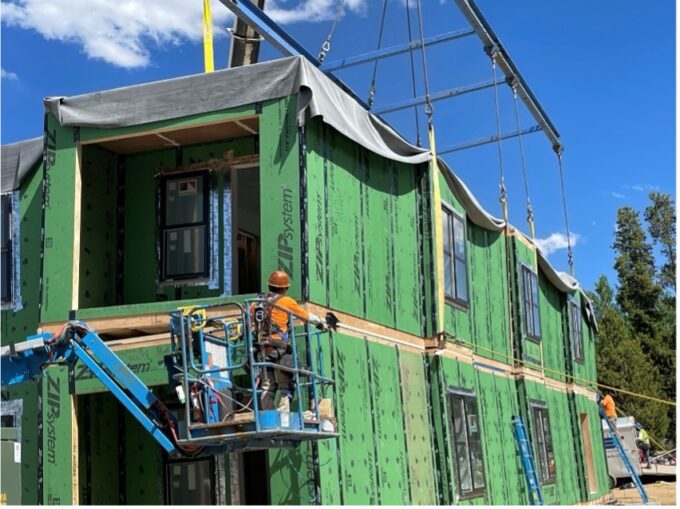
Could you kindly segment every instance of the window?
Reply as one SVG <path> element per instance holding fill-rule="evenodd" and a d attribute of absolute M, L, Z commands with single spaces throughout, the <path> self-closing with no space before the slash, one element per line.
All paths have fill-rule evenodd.
<path fill-rule="evenodd" d="M 213 488 L 213 473 L 214 467 L 212 459 L 169 462 L 166 465 L 167 504 L 172 505 L 209 505 L 215 503 L 215 494 Z"/>
<path fill-rule="evenodd" d="M 177 176 L 161 180 L 161 203 L 163 207 L 161 214 L 162 269 L 163 280 L 175 280 L 204 278 L 208 276 L 209 230 L 208 173 Z"/>
<path fill-rule="evenodd" d="M 1 300 L 2 304 L 9 304 L 13 301 L 12 288 L 13 274 L 12 247 L 12 194 L 1 194 L 1 220 L 0 225 L 1 247 L 1 273 L 0 277 L 1 293 Z"/>
<path fill-rule="evenodd" d="M 466 255 L 465 223 L 463 218 L 455 213 L 447 207 L 442 207 L 444 276 L 445 297 L 461 304 L 468 305 L 468 289 Z"/>
<path fill-rule="evenodd" d="M 554 482 L 556 478 L 556 468 L 551 436 L 549 423 L 548 410 L 542 402 L 537 404 L 531 404 L 531 408 L 533 415 L 533 426 L 534 450 L 539 478 L 542 484 Z"/>
<path fill-rule="evenodd" d="M 457 468 L 456 473 L 459 492 L 462 497 L 477 495 L 485 492 L 485 483 L 483 457 L 480 434 L 476 399 L 473 393 L 452 392 L 448 393 L 450 413 L 453 431 L 451 440 L 455 455 Z"/>
<path fill-rule="evenodd" d="M 578 362 L 583 362 L 583 346 L 581 324 L 581 312 L 579 303 L 573 300 L 569 300 L 568 305 L 569 309 L 570 327 L 570 333 L 572 348 L 573 359 Z"/>
<path fill-rule="evenodd" d="M 523 283 L 524 299 L 525 333 L 530 339 L 541 340 L 541 331 L 539 305 L 539 298 L 538 279 L 536 274 L 527 267 L 522 265 L 521 270 Z"/>

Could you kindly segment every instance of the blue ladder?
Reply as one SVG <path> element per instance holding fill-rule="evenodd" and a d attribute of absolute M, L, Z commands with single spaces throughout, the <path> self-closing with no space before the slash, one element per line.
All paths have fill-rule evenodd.
<path fill-rule="evenodd" d="M 648 496 L 644 487 L 640 479 L 632 465 L 611 422 L 607 416 L 602 405 L 598 403 L 599 410 L 601 417 L 607 424 L 610 433 L 610 437 L 614 444 L 622 461 L 629 473 L 641 497 L 643 504 L 649 504 Z"/>
<path fill-rule="evenodd" d="M 529 500 L 532 505 L 543 505 L 543 500 L 539 482 L 536 471 L 530 445 L 524 424 L 521 416 L 514 416 L 512 422 L 513 430 L 516 440 L 529 493 Z"/>

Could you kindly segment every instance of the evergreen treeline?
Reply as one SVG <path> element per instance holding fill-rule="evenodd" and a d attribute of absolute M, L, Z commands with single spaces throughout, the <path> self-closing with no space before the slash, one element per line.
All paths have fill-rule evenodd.
<path fill-rule="evenodd" d="M 596 346 L 598 379 L 600 383 L 669 401 L 676 401 L 676 330 L 675 215 L 674 202 L 668 194 L 654 192 L 649 194 L 650 203 L 642 214 L 626 205 L 618 210 L 614 245 L 617 280 L 613 287 L 604 275 L 599 278 L 594 291 L 589 294 L 594 303 L 599 324 L 598 342 Z M 672 406 L 616 392 L 615 398 L 620 416 L 632 415 L 646 427 L 652 437 L 670 447 L 675 445 L 676 408 Z"/>

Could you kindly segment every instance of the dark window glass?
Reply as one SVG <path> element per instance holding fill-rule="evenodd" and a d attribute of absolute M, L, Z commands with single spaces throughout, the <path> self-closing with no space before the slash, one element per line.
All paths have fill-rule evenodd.
<path fill-rule="evenodd" d="M 549 422 L 548 411 L 545 407 L 531 405 L 533 421 L 534 451 L 536 462 L 536 466 L 541 483 L 553 482 L 556 477 L 556 467 Z"/>
<path fill-rule="evenodd" d="M 464 395 L 456 393 L 449 393 L 449 405 L 451 416 L 453 433 L 451 438 L 456 460 L 456 474 L 460 496 L 476 495 L 484 492 L 485 486 L 484 466 L 476 399 L 473 395 Z"/>
<path fill-rule="evenodd" d="M 577 302 L 569 300 L 570 332 L 574 361 L 583 362 L 583 347 L 581 323 L 581 315 L 580 306 Z"/>
<path fill-rule="evenodd" d="M 443 250 L 444 274 L 444 280 L 445 296 L 450 299 L 462 304 L 467 304 L 469 300 L 468 291 L 465 225 L 464 220 L 455 214 L 448 208 L 442 206 Z"/>
<path fill-rule="evenodd" d="M 1 296 L 1 300 L 3 304 L 12 302 L 12 283 L 13 275 L 12 270 L 13 266 L 12 261 L 12 235 L 11 226 L 12 222 L 11 218 L 12 212 L 12 198 L 11 194 L 3 194 L 1 197 L 1 204 L 0 233 L 1 241 L 0 245 L 1 259 L 0 276 Z"/>
<path fill-rule="evenodd" d="M 162 184 L 162 202 L 164 206 L 162 217 L 162 253 L 163 279 L 168 280 L 208 277 L 208 250 L 209 244 L 208 215 L 208 178 L 206 174 L 194 174 L 189 176 L 166 178 Z"/>
<path fill-rule="evenodd" d="M 539 296 L 538 279 L 536 274 L 525 266 L 521 267 L 523 286 L 525 325 L 525 332 L 527 336 L 533 339 L 541 340 L 540 310 L 539 307 Z"/>

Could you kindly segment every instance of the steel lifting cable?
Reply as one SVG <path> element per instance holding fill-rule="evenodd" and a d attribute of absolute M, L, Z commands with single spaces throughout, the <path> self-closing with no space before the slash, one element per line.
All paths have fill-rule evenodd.
<path fill-rule="evenodd" d="M 567 202 L 566 195 L 566 191 L 564 183 L 563 166 L 563 148 L 561 147 L 556 149 L 560 178 L 560 182 L 563 206 L 564 218 L 566 231 L 568 260 L 569 268 L 571 276 L 574 277 L 574 257 L 571 242 L 571 233 L 569 228 Z"/>
<path fill-rule="evenodd" d="M 324 42 L 321 47 L 321 50 L 318 56 L 319 63 L 322 63 L 327 55 L 331 48 L 331 41 L 334 34 L 335 29 L 344 11 L 346 0 L 340 0 L 337 11 L 329 32 Z"/>
<path fill-rule="evenodd" d="M 429 83 L 428 70 L 425 45 L 424 40 L 423 20 L 421 6 L 421 0 L 416 0 L 419 27 L 420 43 L 422 59 L 423 74 L 425 93 L 425 110 L 428 120 L 428 128 L 433 134 L 433 125 L 432 123 L 433 109 L 429 91 Z M 431 133 L 431 139 L 433 136 Z"/>
<path fill-rule="evenodd" d="M 535 232 L 534 215 L 530 197 L 524 147 L 522 137 L 518 103 L 517 86 L 516 80 L 512 85 L 516 124 L 518 135 L 518 140 L 520 152 L 520 159 L 524 185 L 526 200 L 526 206 L 527 220 L 534 245 L 535 245 Z"/>
<path fill-rule="evenodd" d="M 497 143 L 499 163 L 500 178 L 499 189 L 500 193 L 499 200 L 502 206 L 503 218 L 507 226 L 508 220 L 507 193 L 504 177 L 504 166 L 501 137 L 500 112 L 497 75 L 496 68 L 496 51 L 491 52 L 493 78 L 494 98 L 497 136 Z"/>
<path fill-rule="evenodd" d="M 373 63 L 372 78 L 368 94 L 368 98 L 367 102 L 369 109 L 373 107 L 375 96 L 375 88 L 377 73 L 378 64 L 379 60 L 375 59 Z M 378 38 L 377 44 L 376 51 L 381 48 L 384 29 L 385 17 L 386 19 L 387 0 L 384 0 L 381 19 Z"/>
<path fill-rule="evenodd" d="M 413 51 L 409 51 L 410 65 L 411 75 L 412 93 L 414 100 L 417 96 L 416 82 L 415 71 L 415 67 Z M 419 119 L 419 111 L 417 105 L 414 105 L 414 109 L 416 132 L 416 143 L 418 147 L 422 146 L 420 134 Z M 409 0 L 406 0 L 406 16 L 409 45 L 413 42 L 411 23 Z"/>

